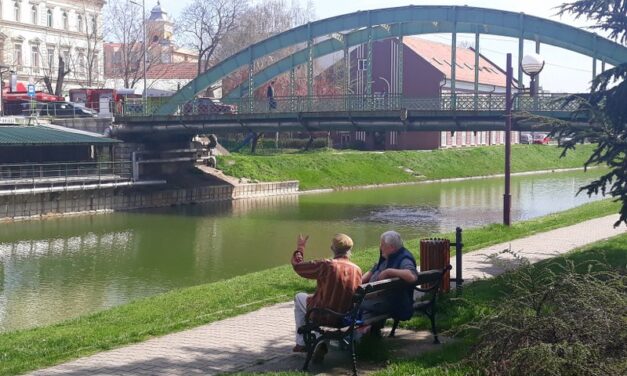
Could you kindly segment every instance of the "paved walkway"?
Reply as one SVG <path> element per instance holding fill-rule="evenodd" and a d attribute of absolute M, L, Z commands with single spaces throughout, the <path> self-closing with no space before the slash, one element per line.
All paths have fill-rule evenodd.
<path fill-rule="evenodd" d="M 145 342 L 109 351 L 32 373 L 32 375 L 191 375 L 197 374 L 208 375 L 238 371 L 298 369 L 303 361 L 301 355 L 290 354 L 294 334 L 293 303 L 279 304 L 256 311 L 189 330 L 152 339 Z M 501 257 L 487 257 L 499 254 L 503 249 L 508 249 L 535 262 L 562 254 L 581 246 L 627 232 L 627 227 L 612 228 L 618 217 L 614 215 L 588 221 L 575 225 L 492 246 L 464 255 L 464 279 L 468 281 L 479 278 L 495 276 L 503 272 L 508 263 L 503 263 Z"/>

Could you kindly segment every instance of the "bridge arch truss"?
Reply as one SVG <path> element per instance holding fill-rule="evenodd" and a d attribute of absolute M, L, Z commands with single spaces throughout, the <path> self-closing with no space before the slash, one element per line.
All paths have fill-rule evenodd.
<path fill-rule="evenodd" d="M 536 49 L 541 44 L 547 44 L 587 55 L 594 59 L 593 70 L 595 75 L 597 60 L 614 65 L 627 62 L 627 47 L 621 45 L 590 32 L 558 22 L 524 14 L 492 9 L 462 6 L 406 6 L 359 12 L 316 21 L 281 33 L 252 45 L 217 64 L 189 83 L 155 111 L 155 115 L 175 114 L 180 104 L 190 100 L 215 82 L 241 68 L 248 67 L 249 76 L 244 88 L 250 95 L 255 88 L 275 77 L 303 64 L 307 64 L 308 92 L 311 96 L 313 76 L 313 59 L 343 50 L 345 55 L 350 47 L 371 43 L 376 40 L 431 33 L 451 33 L 454 46 L 458 32 L 474 34 L 477 45 L 482 34 L 510 37 L 519 39 L 519 65 L 523 54 L 525 40 L 536 41 Z M 306 45 L 306 47 L 275 63 L 257 74 L 252 69 L 256 60 L 286 48 Z M 455 89 L 455 64 L 451 64 L 451 90 Z M 451 48 L 451 60 L 455 61 L 455 48 Z M 327 36 L 332 36 L 318 43 L 313 42 Z M 368 64 L 368 76 L 371 77 L 371 64 Z M 522 71 L 517 78 L 522 81 Z M 235 89 L 234 95 L 242 91 Z"/>

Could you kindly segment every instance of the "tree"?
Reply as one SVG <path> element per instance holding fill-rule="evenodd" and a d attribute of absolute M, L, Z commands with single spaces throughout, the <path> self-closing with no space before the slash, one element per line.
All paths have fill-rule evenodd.
<path fill-rule="evenodd" d="M 590 195 L 600 193 L 610 196 L 621 202 L 620 218 L 614 225 L 627 224 L 627 61 L 597 75 L 593 80 L 589 94 L 572 96 L 566 100 L 566 104 L 579 103 L 576 115 L 586 114 L 590 123 L 585 127 L 541 118 L 543 123 L 554 125 L 556 129 L 551 133 L 558 138 L 564 149 L 562 155 L 575 148 L 577 144 L 589 140 L 595 142 L 596 146 L 592 154 L 585 163 L 585 167 L 603 165 L 609 166 L 609 172 L 580 189 Z M 619 43 L 627 46 L 627 0 L 579 0 L 561 5 L 558 15 L 571 14 L 578 18 L 584 18 L 596 22 L 592 28 L 607 32 L 609 37 Z"/>
<path fill-rule="evenodd" d="M 109 1 L 103 12 L 106 26 L 104 31 L 108 38 L 118 43 L 118 47 L 113 53 L 111 64 L 107 75 L 122 79 L 124 88 L 132 88 L 144 78 L 144 68 L 141 61 L 145 61 L 147 71 L 161 63 L 161 53 L 159 44 L 151 44 L 145 55 L 143 40 L 143 22 L 141 12 L 137 12 L 137 6 L 127 1 Z"/>
<path fill-rule="evenodd" d="M 310 0 L 303 5 L 297 0 L 289 2 L 282 0 L 267 0 L 249 7 L 243 12 L 237 23 L 237 27 L 230 33 L 223 38 L 222 42 L 214 55 L 216 61 L 224 60 L 253 44 L 279 33 L 311 21 L 314 17 L 314 9 Z M 255 61 L 253 71 L 258 71 L 266 67 L 301 48 L 303 46 L 287 48 Z M 223 91 L 229 91 L 248 79 L 248 68 L 235 73 L 224 79 L 223 86 Z M 289 79 L 286 75 L 275 78 L 275 89 L 280 93 L 288 93 Z M 296 89 L 297 94 L 301 86 L 306 88 L 306 85 L 301 81 L 305 79 L 303 68 L 296 72 L 299 79 Z M 259 90 L 259 97 L 265 97 L 265 87 Z"/>
<path fill-rule="evenodd" d="M 221 43 L 224 37 L 236 28 L 236 22 L 246 7 L 246 0 L 217 0 L 213 1 L 195 0 L 183 10 L 180 29 L 188 38 L 188 43 L 197 53 L 198 63 L 198 74 L 205 72 L 210 66 L 214 53 Z"/>

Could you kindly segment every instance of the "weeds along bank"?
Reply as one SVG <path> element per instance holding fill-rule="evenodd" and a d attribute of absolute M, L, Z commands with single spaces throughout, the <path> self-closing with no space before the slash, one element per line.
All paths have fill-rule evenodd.
<path fill-rule="evenodd" d="M 448 149 L 428 151 L 403 151 L 369 152 L 330 150 L 262 155 L 235 154 L 221 157 L 218 163 L 226 175 L 260 181 L 276 181 L 299 180 L 301 190 L 397 183 L 406 183 L 437 179 L 472 177 L 502 174 L 504 170 L 504 147 L 500 146 Z M 572 168 L 581 168 L 592 152 L 594 145 L 581 145 L 561 159 L 562 149 L 556 146 L 542 145 L 512 145 L 512 172 L 522 172 Z"/>

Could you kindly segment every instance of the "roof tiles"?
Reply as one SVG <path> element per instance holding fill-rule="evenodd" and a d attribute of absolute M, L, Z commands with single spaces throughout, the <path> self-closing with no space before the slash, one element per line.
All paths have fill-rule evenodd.
<path fill-rule="evenodd" d="M 451 79 L 451 46 L 446 44 L 435 42 L 420 38 L 414 37 L 408 37 L 403 39 L 405 45 L 445 75 L 446 79 Z M 475 68 L 475 51 L 470 48 L 465 48 L 457 47 L 456 52 L 456 81 L 474 82 Z M 501 69 L 487 59 L 480 55 L 479 64 L 479 84 L 492 85 L 506 87 L 506 75 Z"/>

